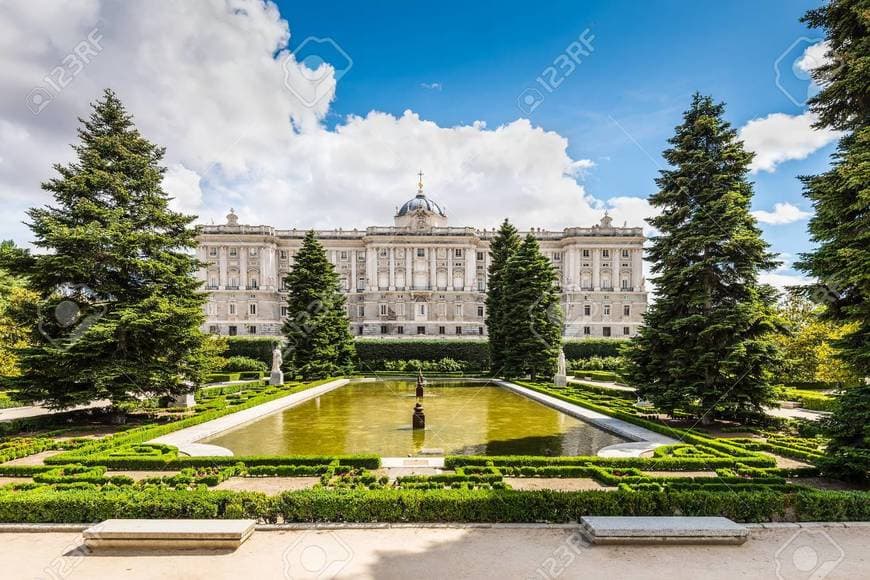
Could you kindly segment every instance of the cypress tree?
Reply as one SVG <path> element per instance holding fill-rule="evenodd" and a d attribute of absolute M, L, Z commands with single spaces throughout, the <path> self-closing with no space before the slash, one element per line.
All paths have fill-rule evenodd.
<path fill-rule="evenodd" d="M 779 359 L 771 333 L 778 328 L 774 314 L 775 291 L 757 281 L 758 272 L 777 265 L 750 212 L 752 189 L 746 177 L 753 153 L 745 151 L 734 130 L 723 120 L 724 104 L 715 104 L 711 98 L 697 94 L 663 155 L 672 168 L 662 171 L 656 182 L 660 190 L 649 199 L 662 213 L 648 222 L 661 233 L 653 237 L 648 254 L 655 277 L 656 299 L 645 314 L 645 324 L 628 348 L 627 379 L 638 388 L 638 394 L 671 413 L 676 409 L 696 410 L 706 423 L 717 414 L 742 415 L 761 412 L 761 407 L 774 399 L 769 375 Z"/>
<path fill-rule="evenodd" d="M 514 255 L 510 257 L 505 268 L 504 279 L 507 305 L 504 316 L 504 376 L 511 377 L 530 375 L 533 381 L 540 376 L 552 376 L 556 370 L 561 341 L 563 323 L 558 284 L 558 275 L 550 260 L 541 253 L 539 243 L 530 232 Z"/>
<path fill-rule="evenodd" d="M 491 369 L 494 374 L 499 374 L 504 366 L 505 356 L 505 335 L 509 322 L 506 316 L 506 311 L 509 304 L 509 294 L 505 279 L 505 273 L 507 262 L 516 252 L 520 245 L 520 239 L 517 233 L 517 229 L 505 219 L 491 242 L 490 247 L 491 260 L 489 270 L 486 299 L 486 323 L 487 327 Z"/>
<path fill-rule="evenodd" d="M 105 398 L 117 404 L 144 396 L 173 395 L 188 391 L 209 370 L 204 336 L 199 329 L 203 322 L 205 298 L 194 275 L 199 264 L 190 250 L 195 246 L 195 231 L 189 227 L 195 217 L 171 211 L 167 194 L 161 189 L 163 149 L 143 138 L 114 92 L 106 90 L 78 131 L 80 143 L 74 146 L 77 159 L 70 164 L 54 166 L 59 175 L 41 186 L 53 194 L 55 205 L 28 210 L 36 246 L 46 252 L 13 260 L 13 270 L 25 276 L 29 287 L 40 296 L 35 306 L 23 315 L 32 326 L 30 345 L 18 352 L 21 375 L 13 385 L 25 401 L 43 401 L 51 407 L 61 408 Z"/>
<path fill-rule="evenodd" d="M 870 479 L 870 362 L 870 80 L 870 40 L 867 0 L 837 0 L 804 15 L 803 21 L 826 32 L 830 62 L 814 70 L 812 74 L 822 90 L 809 101 L 809 108 L 818 115 L 817 128 L 827 127 L 845 132 L 834 155 L 831 168 L 822 174 L 801 177 L 805 196 L 812 201 L 816 212 L 809 222 L 809 232 L 817 248 L 802 255 L 797 267 L 815 277 L 819 283 L 807 289 L 808 294 L 826 305 L 824 316 L 838 323 L 853 325 L 854 329 L 833 343 L 839 355 L 866 383 L 844 393 L 828 426 L 831 438 L 824 467 L 831 474 L 865 481 Z"/>
<path fill-rule="evenodd" d="M 353 371 L 355 356 L 355 348 L 350 331 L 344 296 L 340 291 L 338 275 L 327 258 L 325 251 L 312 230 L 306 234 L 299 252 L 295 255 L 293 267 L 285 278 L 288 291 L 288 318 L 284 326 L 284 333 L 287 339 L 285 363 L 293 372 L 307 379 L 328 377 Z"/>

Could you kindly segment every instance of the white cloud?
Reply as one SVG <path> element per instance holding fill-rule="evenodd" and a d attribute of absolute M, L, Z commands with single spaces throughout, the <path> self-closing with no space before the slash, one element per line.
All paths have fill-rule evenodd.
<path fill-rule="evenodd" d="M 490 129 L 482 122 L 445 128 L 410 111 L 398 116 L 375 111 L 343 120 L 331 130 L 323 122 L 341 82 L 337 70 L 328 64 L 309 70 L 296 62 L 286 48 L 292 31 L 273 4 L 249 0 L 215 0 L 189 3 L 165 0 L 146 3 L 82 0 L 57 11 L 50 2 L 19 2 L 6 5 L 0 25 L 0 172 L 0 196 L 6 210 L 0 217 L 0 230 L 24 243 L 31 233 L 21 224 L 26 208 L 51 201 L 38 184 L 53 175 L 52 164 L 73 159 L 69 144 L 76 140 L 77 116 L 88 115 L 88 106 L 106 86 L 116 90 L 145 136 L 166 148 L 166 190 L 176 197 L 175 206 L 200 215 L 200 222 L 222 222 L 229 206 L 235 206 L 243 223 L 270 224 L 279 227 L 359 227 L 391 223 L 394 208 L 415 194 L 416 171 L 422 168 L 427 193 L 449 208 L 451 225 L 495 226 L 506 216 L 522 227 L 562 227 L 597 223 L 605 204 L 589 195 L 576 180 L 594 163 L 570 157 L 567 138 L 521 119 Z M 37 116 L 28 109 L 26 99 L 33 87 L 45 87 L 45 79 L 96 26 L 102 48 Z M 642 199 L 622 198 L 613 207 L 614 218 L 639 227 L 646 216 Z M 285 86 L 285 78 L 300 85 Z"/>
<path fill-rule="evenodd" d="M 790 115 L 782 113 L 773 113 L 763 118 L 752 119 L 739 130 L 739 136 L 744 141 L 746 148 L 756 154 L 750 168 L 753 173 L 760 171 L 774 172 L 777 166 L 786 161 L 804 159 L 814 152 L 839 138 L 839 133 L 829 129 L 816 129 L 812 127 L 817 116 L 809 111 L 799 115 Z"/>
<path fill-rule="evenodd" d="M 429 83 L 424 82 L 419 85 L 423 88 L 429 90 L 441 91 L 443 87 L 441 83 L 437 82 Z"/>
<path fill-rule="evenodd" d="M 827 54 L 830 49 L 830 45 L 826 40 L 807 47 L 800 59 L 795 62 L 795 66 L 806 74 L 811 74 L 813 70 L 829 63 L 833 61 Z"/>
<path fill-rule="evenodd" d="M 779 225 L 792 223 L 809 217 L 811 213 L 802 210 L 793 204 L 785 202 L 781 203 L 774 203 L 774 210 L 771 212 L 762 210 L 753 211 L 752 214 L 758 222 L 774 225 Z"/>
<path fill-rule="evenodd" d="M 807 277 L 795 274 L 788 274 L 778 271 L 774 272 L 759 274 L 759 282 L 770 285 L 784 294 L 789 286 L 802 286 L 812 283 L 812 279 Z"/>

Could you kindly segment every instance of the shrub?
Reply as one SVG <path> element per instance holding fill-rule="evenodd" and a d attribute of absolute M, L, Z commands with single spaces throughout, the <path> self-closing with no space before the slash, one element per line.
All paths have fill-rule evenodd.
<path fill-rule="evenodd" d="M 281 337 L 261 337 L 227 337 L 228 347 L 225 356 L 232 358 L 239 356 L 257 360 L 266 365 L 270 369 L 272 362 L 272 352 L 275 346 L 281 339 Z"/>
<path fill-rule="evenodd" d="M 221 370 L 225 373 L 241 372 L 246 371 L 253 371 L 264 372 L 270 367 L 263 361 L 244 356 L 233 356 L 228 358 Z"/>
<path fill-rule="evenodd" d="M 630 341 L 627 339 L 576 339 L 565 341 L 563 347 L 566 359 L 570 360 L 579 359 L 588 359 L 594 357 L 616 357 L 620 355 L 620 351 Z"/>
<path fill-rule="evenodd" d="M 608 356 L 604 357 L 598 356 L 593 356 L 586 359 L 575 359 L 569 360 L 567 365 L 569 370 L 576 371 L 582 370 L 587 371 L 609 371 L 616 372 L 622 370 L 624 363 L 623 357 L 613 356 Z"/>
<path fill-rule="evenodd" d="M 468 370 L 478 371 L 489 369 L 489 352 L 488 343 L 484 340 L 439 340 L 427 339 L 423 340 L 413 339 L 358 339 L 355 344 L 361 370 L 384 368 L 384 361 L 405 361 L 413 359 L 434 362 L 446 359 L 465 364 Z"/>

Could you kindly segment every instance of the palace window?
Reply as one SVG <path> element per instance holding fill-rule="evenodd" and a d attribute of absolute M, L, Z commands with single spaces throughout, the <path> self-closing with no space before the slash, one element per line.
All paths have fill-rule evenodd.
<path fill-rule="evenodd" d="M 418 248 L 417 247 L 416 252 L 417 257 L 425 257 L 425 248 Z"/>
<path fill-rule="evenodd" d="M 363 318 L 364 318 L 365 314 L 365 306 L 363 305 L 358 305 L 357 309 L 357 313 L 358 317 Z"/>
<path fill-rule="evenodd" d="M 629 305 L 624 305 L 623 308 L 623 315 L 627 317 L 630 316 L 631 310 L 631 306 Z"/>
<path fill-rule="evenodd" d="M 253 303 L 249 304 L 249 314 L 252 315 L 256 315 L 257 313 L 257 305 L 256 303 Z"/>
<path fill-rule="evenodd" d="M 611 312 L 611 307 L 609 304 L 605 304 L 603 307 L 603 312 L 605 316 L 609 316 Z"/>
<path fill-rule="evenodd" d="M 228 335 L 231 336 L 236 336 L 237 334 L 237 327 L 234 325 L 230 325 L 228 328 Z"/>
<path fill-rule="evenodd" d="M 257 256 L 258 252 L 258 248 L 254 247 L 250 247 L 249 250 L 249 255 L 252 256 Z"/>
<path fill-rule="evenodd" d="M 379 307 L 379 311 L 381 316 L 386 316 L 388 311 L 387 304 L 380 304 Z"/>
<path fill-rule="evenodd" d="M 483 261 L 484 259 L 484 253 L 482 252 L 477 252 L 477 260 L 479 261 Z"/>
<path fill-rule="evenodd" d="M 345 261 L 348 259 L 348 255 L 347 251 L 341 251 L 340 254 L 340 259 L 344 261 Z"/>
<path fill-rule="evenodd" d="M 404 326 L 398 326 L 397 329 L 397 334 L 404 334 Z"/>
<path fill-rule="evenodd" d="M 460 326 L 456 326 L 455 329 L 455 334 L 458 335 L 462 335 L 462 327 Z"/>
<path fill-rule="evenodd" d="M 289 315 L 289 306 L 281 306 L 281 316 L 285 318 Z"/>
<path fill-rule="evenodd" d="M 385 325 L 381 325 L 380 328 L 380 333 L 383 334 L 388 334 L 388 327 Z"/>
<path fill-rule="evenodd" d="M 249 325 L 251 326 L 248 326 L 248 334 L 251 335 L 256 335 L 257 333 L 257 327 L 253 325 Z"/>
<path fill-rule="evenodd" d="M 628 258 L 629 256 L 629 250 L 625 249 L 623 249 L 622 252 L 622 257 L 624 258 Z"/>
<path fill-rule="evenodd" d="M 627 327 L 623 327 L 623 333 L 626 337 L 627 336 L 630 334 L 630 327 L 626 326 Z"/>
<path fill-rule="evenodd" d="M 582 252 L 582 257 L 586 258 L 590 257 L 590 250 L 588 249 L 583 249 Z"/>
<path fill-rule="evenodd" d="M 231 257 L 235 257 L 238 255 L 238 251 L 237 248 L 230 248 L 229 251 L 229 256 Z"/>
<path fill-rule="evenodd" d="M 280 250 L 279 252 L 279 256 L 280 260 L 285 261 L 288 259 L 288 254 L 286 250 Z"/>
<path fill-rule="evenodd" d="M 405 314 L 405 304 L 403 303 L 398 303 L 397 306 L 397 312 L 398 316 L 404 316 Z"/>
<path fill-rule="evenodd" d="M 479 317 L 483 317 L 484 315 L 484 307 L 482 306 L 478 306 L 477 309 L 477 316 Z"/>
<path fill-rule="evenodd" d="M 446 333 L 446 329 L 445 326 L 439 326 L 439 333 L 440 335 L 444 335 Z"/>
<path fill-rule="evenodd" d="M 591 314 L 591 305 L 587 304 L 585 305 L 584 306 L 584 316 L 590 316 Z"/>
<path fill-rule="evenodd" d="M 462 251 L 463 253 L 462 249 L 458 248 L 457 248 L 455 249 L 454 250 L 454 257 L 461 258 L 463 254 Z"/>
<path fill-rule="evenodd" d="M 388 251 L 386 248 L 382 248 L 379 253 L 380 257 L 387 257 L 388 255 Z"/>
<path fill-rule="evenodd" d="M 426 335 L 425 326 L 418 326 L 417 329 L 417 334 L 420 335 Z"/>
<path fill-rule="evenodd" d="M 462 317 L 463 313 L 463 306 L 461 303 L 455 305 L 455 315 L 458 317 Z"/>
<path fill-rule="evenodd" d="M 611 335 L 611 328 L 609 327 L 604 327 L 602 328 L 603 336 L 606 337 L 610 337 Z"/>
<path fill-rule="evenodd" d="M 209 250 L 209 256 L 214 257 L 215 257 L 218 255 L 218 251 L 216 247 L 210 247 Z"/>
<path fill-rule="evenodd" d="M 603 249 L 602 252 L 602 257 L 607 258 L 611 257 L 610 256 L 610 254 L 609 249 Z"/>
<path fill-rule="evenodd" d="M 209 328 L 209 333 L 212 334 L 218 334 L 220 333 L 220 329 L 218 325 L 210 325 Z"/>
<path fill-rule="evenodd" d="M 236 313 L 236 304 L 234 303 L 229 303 L 228 307 L 228 311 L 229 315 L 235 315 Z"/>
<path fill-rule="evenodd" d="M 587 336 L 590 335 L 591 335 L 591 328 L 588 326 L 584 326 L 583 329 L 583 334 Z"/>
<path fill-rule="evenodd" d="M 629 280 L 627 279 L 622 279 L 621 282 L 621 287 L 624 291 L 625 290 L 629 289 Z"/>

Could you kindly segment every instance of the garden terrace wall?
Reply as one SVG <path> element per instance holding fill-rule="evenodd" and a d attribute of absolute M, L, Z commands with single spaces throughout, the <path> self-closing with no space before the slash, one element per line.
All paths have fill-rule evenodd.
<path fill-rule="evenodd" d="M 422 361 L 438 361 L 445 358 L 467 363 L 470 370 L 480 370 L 489 368 L 489 346 L 486 340 L 447 340 L 389 339 L 357 339 L 355 343 L 360 368 L 363 372 L 370 369 L 379 370 L 383 361 L 406 360 L 414 359 Z"/>

